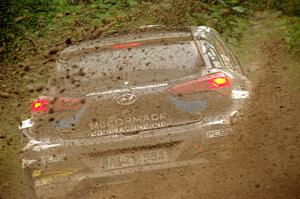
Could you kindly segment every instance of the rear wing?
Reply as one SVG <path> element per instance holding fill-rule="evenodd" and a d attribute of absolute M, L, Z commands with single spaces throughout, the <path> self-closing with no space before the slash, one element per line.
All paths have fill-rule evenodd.
<path fill-rule="evenodd" d="M 195 42 L 199 52 L 203 58 L 205 63 L 208 70 L 215 68 L 223 68 L 234 71 L 244 74 L 244 72 L 238 60 L 231 49 L 223 38 L 219 34 L 215 29 L 209 27 L 203 26 L 196 27 L 191 27 L 191 31 L 193 36 L 194 42 Z"/>

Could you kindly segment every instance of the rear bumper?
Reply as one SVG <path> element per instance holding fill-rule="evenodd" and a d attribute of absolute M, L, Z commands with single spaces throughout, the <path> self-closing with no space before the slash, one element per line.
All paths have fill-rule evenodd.
<path fill-rule="evenodd" d="M 23 166 L 32 171 L 32 175 L 34 180 L 34 186 L 38 198 L 64 198 L 66 194 L 76 191 L 80 187 L 84 184 L 88 184 L 93 182 L 104 183 L 116 182 L 125 177 L 125 180 L 134 173 L 143 171 L 148 172 L 155 170 L 161 170 L 204 163 L 209 161 L 213 157 L 221 153 L 220 158 L 226 158 L 227 152 L 231 147 L 227 139 L 232 132 L 230 124 L 228 120 L 220 119 L 219 120 L 201 121 L 201 123 L 190 124 L 182 126 L 162 129 L 151 131 L 146 131 L 136 135 L 124 136 L 99 137 L 91 139 L 70 140 L 70 141 L 57 140 L 53 141 L 48 140 L 40 141 L 32 141 L 24 147 L 23 160 Z M 122 154 L 135 153 L 139 151 L 152 151 L 151 150 L 165 150 L 169 158 L 167 162 L 112 169 L 108 169 L 103 166 L 106 157 L 118 154 Z M 31 129 L 23 129 L 24 131 Z"/>
<path fill-rule="evenodd" d="M 145 173 L 148 172 L 170 170 L 174 168 L 180 167 L 191 166 L 206 163 L 209 161 L 205 159 L 198 159 L 196 160 L 184 161 L 180 162 L 159 164 L 155 165 L 141 166 L 137 168 L 132 168 L 120 170 L 113 171 L 100 174 L 82 175 L 77 175 L 56 181 L 49 182 L 41 180 L 36 180 L 34 186 L 37 198 L 44 198 L 46 199 L 53 198 L 57 199 L 62 198 L 69 198 L 66 196 L 72 195 L 76 192 L 83 195 L 82 190 L 93 189 L 104 185 L 108 186 L 118 184 L 129 182 L 131 177 L 135 174 L 141 172 Z"/>

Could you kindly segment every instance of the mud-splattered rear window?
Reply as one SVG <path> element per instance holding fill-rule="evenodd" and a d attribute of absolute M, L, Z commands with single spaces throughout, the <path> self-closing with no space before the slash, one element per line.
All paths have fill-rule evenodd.
<path fill-rule="evenodd" d="M 68 87 L 72 85 L 79 87 L 93 88 L 95 84 L 99 88 L 110 88 L 117 87 L 124 84 L 125 81 L 127 85 L 135 85 L 160 82 L 168 81 L 197 73 L 204 65 L 195 45 L 192 41 L 183 41 L 181 42 L 173 43 L 143 44 L 139 46 L 117 49 L 112 48 L 108 50 L 94 52 L 74 57 L 65 62 L 59 66 L 60 69 L 59 74 L 63 80 L 64 86 Z"/>

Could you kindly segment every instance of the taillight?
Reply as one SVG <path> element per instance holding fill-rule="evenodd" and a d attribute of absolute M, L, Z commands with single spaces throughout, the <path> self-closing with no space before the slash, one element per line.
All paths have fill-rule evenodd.
<path fill-rule="evenodd" d="M 32 102 L 32 111 L 35 112 L 48 112 L 49 109 L 48 108 L 49 101 L 45 99 L 38 99 Z"/>
<path fill-rule="evenodd" d="M 230 85 L 230 81 L 228 76 L 225 75 L 227 74 L 221 73 L 218 73 L 214 74 L 208 75 L 209 77 L 208 81 L 209 83 L 209 87 L 210 89 L 224 87 L 229 87 Z"/>
<path fill-rule="evenodd" d="M 117 44 L 111 47 L 114 49 L 120 49 L 132 47 L 137 47 L 142 45 L 142 43 L 138 42 L 130 42 L 132 43 Z"/>
<path fill-rule="evenodd" d="M 175 85 L 168 89 L 172 94 L 188 94 L 206 91 L 213 90 L 218 90 L 218 88 L 226 88 L 231 86 L 231 82 L 230 78 L 226 74 L 222 72 L 217 72 L 219 73 L 214 73 L 203 76 L 197 79 L 191 80 Z"/>
<path fill-rule="evenodd" d="M 32 111 L 35 112 L 48 112 L 50 107 L 53 111 L 55 111 L 56 112 L 68 110 L 77 110 L 81 108 L 85 101 L 83 99 L 79 98 L 73 98 L 59 97 L 53 98 L 44 96 L 32 102 Z"/>

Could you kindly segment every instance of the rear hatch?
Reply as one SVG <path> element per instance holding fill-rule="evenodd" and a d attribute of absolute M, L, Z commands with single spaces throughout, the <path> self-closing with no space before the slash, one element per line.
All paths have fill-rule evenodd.
<path fill-rule="evenodd" d="M 39 128 L 55 130 L 60 136 L 69 139 L 96 136 L 104 136 L 121 134 L 129 135 L 146 130 L 163 128 L 197 122 L 203 118 L 206 107 L 205 93 L 181 94 L 175 94 L 169 91 L 169 88 L 181 82 L 196 78 L 204 68 L 204 64 L 190 35 L 186 34 L 185 36 L 159 39 L 150 39 L 100 46 L 98 50 L 85 52 L 84 48 L 72 49 L 73 56 L 70 52 L 66 58 L 61 58 L 58 64 L 58 72 L 52 84 L 50 102 L 45 124 L 39 124 Z"/>

